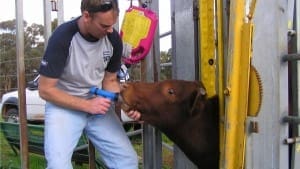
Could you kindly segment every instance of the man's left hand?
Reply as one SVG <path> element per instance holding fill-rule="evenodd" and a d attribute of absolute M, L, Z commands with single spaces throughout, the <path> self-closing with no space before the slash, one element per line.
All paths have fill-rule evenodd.
<path fill-rule="evenodd" d="M 126 112 L 127 116 L 136 121 L 138 121 L 141 117 L 141 113 L 135 110 L 131 110 L 128 112 Z"/>

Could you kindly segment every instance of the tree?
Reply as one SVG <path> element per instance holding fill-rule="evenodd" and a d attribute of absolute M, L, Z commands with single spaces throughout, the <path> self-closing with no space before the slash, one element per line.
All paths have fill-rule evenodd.
<path fill-rule="evenodd" d="M 17 80 L 16 67 L 17 69 L 16 60 L 16 20 L 7 20 L 9 21 L 0 22 L 0 82 L 0 97 L 4 93 L 12 89 L 17 89 Z M 44 49 L 44 43 L 43 41 L 44 29 L 42 25 L 34 24 L 27 26 L 27 22 L 24 20 L 24 49 L 25 69 L 26 79 L 32 79 L 34 75 L 30 72 L 35 69 L 39 69 L 38 68 Z"/>
<path fill-rule="evenodd" d="M 160 80 L 162 80 L 171 79 L 172 77 L 172 64 L 171 66 L 172 58 L 171 50 L 170 48 L 168 52 L 162 51 L 161 50 L 160 57 L 161 64 L 160 69 L 161 67 Z"/>

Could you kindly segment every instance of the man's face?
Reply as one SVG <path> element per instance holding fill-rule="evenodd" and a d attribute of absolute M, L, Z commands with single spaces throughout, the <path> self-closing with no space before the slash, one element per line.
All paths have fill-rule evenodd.
<path fill-rule="evenodd" d="M 94 13 L 91 15 L 89 15 L 89 20 L 87 23 L 87 30 L 89 34 L 98 39 L 103 38 L 107 33 L 111 33 L 113 30 L 113 25 L 116 23 L 117 19 L 117 13 L 112 10 L 105 12 L 100 12 Z"/>

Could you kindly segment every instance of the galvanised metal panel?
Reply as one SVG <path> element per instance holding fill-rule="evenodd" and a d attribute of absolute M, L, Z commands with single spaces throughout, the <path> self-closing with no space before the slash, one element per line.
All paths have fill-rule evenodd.
<path fill-rule="evenodd" d="M 299 0 L 295 0 L 296 6 L 296 18 L 295 16 L 296 24 L 295 22 L 296 28 L 296 38 L 297 42 L 296 43 L 297 53 L 300 53 L 300 4 Z M 294 157 L 294 164 L 292 165 L 292 169 L 296 169 L 300 168 L 300 143 L 296 143 L 294 146 L 294 151 L 293 149 Z M 298 68 L 297 75 L 297 83 L 298 81 L 297 88 L 298 92 L 297 93 L 297 98 L 298 104 L 297 109 L 298 117 L 300 117 L 300 89 L 300 63 L 298 60 L 297 65 L 297 70 Z M 298 135 L 296 136 L 300 136 L 300 125 L 298 125 Z"/>
<path fill-rule="evenodd" d="M 143 139 L 143 169 L 161 169 L 162 167 L 162 143 L 161 136 L 162 138 L 160 131 L 154 127 L 148 124 L 144 124 L 143 127 L 143 135 L 142 133 Z M 155 73 L 159 69 L 160 61 L 160 56 L 159 52 L 160 50 L 159 45 L 160 47 L 159 40 L 159 31 L 158 26 L 156 30 L 156 31 L 152 48 L 149 52 L 148 56 L 146 58 L 141 64 L 142 68 L 141 77 L 142 81 L 150 82 L 157 81 L 158 81 L 157 76 Z M 159 15 L 159 6 L 158 1 L 150 1 L 152 2 L 148 4 L 149 9 L 153 10 L 157 15 L 158 17 Z"/>
<path fill-rule="evenodd" d="M 195 80 L 195 47 L 194 38 L 196 37 L 194 28 L 193 11 L 193 0 L 184 0 L 186 1 L 178 0 L 171 0 L 172 23 L 172 52 L 173 60 L 172 58 L 173 72 L 173 78 L 187 80 Z"/>
<path fill-rule="evenodd" d="M 194 28 L 193 11 L 193 0 L 184 0 L 186 1 L 178 0 L 171 0 L 171 13 L 172 21 L 171 25 L 172 33 L 172 64 L 173 78 L 176 79 L 191 80 L 195 80 L 196 75 L 195 48 L 195 44 L 194 40 L 196 36 Z M 177 146 L 174 146 L 174 169 L 197 169 L 187 158 L 181 151 Z"/>
<path fill-rule="evenodd" d="M 257 2 L 254 17 L 255 28 L 254 28 L 253 51 L 253 64 L 257 69 L 261 77 L 263 86 L 263 99 L 261 109 L 257 118 L 249 118 L 248 123 L 250 120 L 258 122 L 259 129 L 259 133 L 248 133 L 246 160 L 246 169 L 288 169 L 288 146 L 283 144 L 283 140 L 288 137 L 288 125 L 281 122 L 282 117 L 287 115 L 288 109 L 288 62 L 281 62 L 281 57 L 287 53 L 287 0 L 262 0 Z"/>

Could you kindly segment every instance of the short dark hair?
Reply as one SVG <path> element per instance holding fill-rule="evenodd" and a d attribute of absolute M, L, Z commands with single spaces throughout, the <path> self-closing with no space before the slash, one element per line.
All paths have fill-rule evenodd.
<path fill-rule="evenodd" d="M 88 11 L 90 13 L 102 12 L 106 12 L 110 10 L 114 10 L 118 12 L 119 14 L 118 0 L 82 0 L 81 3 L 81 12 L 86 11 Z"/>

